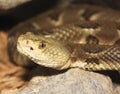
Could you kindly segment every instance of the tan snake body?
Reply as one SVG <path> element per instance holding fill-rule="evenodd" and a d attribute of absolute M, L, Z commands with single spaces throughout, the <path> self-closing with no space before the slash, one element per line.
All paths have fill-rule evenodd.
<path fill-rule="evenodd" d="M 73 6 L 61 9 L 55 9 L 42 14 L 27 21 L 26 22 L 19 25 L 12 29 L 8 37 L 8 50 L 12 60 L 18 64 L 19 65 L 26 66 L 30 65 L 31 60 L 36 63 L 44 66 L 60 70 L 72 67 L 79 67 L 83 69 L 92 70 L 120 70 L 120 19 L 120 15 L 119 11 L 116 11 L 111 9 L 107 9 L 95 6 L 81 5 L 75 5 Z M 18 50 L 15 51 L 17 43 L 18 43 L 18 49 L 20 53 L 24 54 L 25 55 L 21 55 L 16 51 Z M 39 47 L 43 47 L 42 51 Z M 44 46 L 46 50 L 44 51 Z M 48 46 L 45 45 L 48 44 Z M 26 34 L 24 33 L 27 32 Z M 28 32 L 33 32 L 31 33 Z M 14 40 L 19 40 L 17 41 Z"/>

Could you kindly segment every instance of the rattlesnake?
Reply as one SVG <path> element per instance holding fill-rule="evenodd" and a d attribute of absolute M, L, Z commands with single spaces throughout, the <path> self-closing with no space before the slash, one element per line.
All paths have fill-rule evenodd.
<path fill-rule="evenodd" d="M 120 15 L 119 11 L 117 11 L 107 8 L 102 8 L 97 6 L 81 5 L 73 5 L 66 8 L 54 9 L 52 10 L 37 16 L 37 17 L 32 18 L 32 19 L 20 24 L 11 30 L 8 36 L 8 50 L 9 54 L 11 57 L 12 61 L 17 63 L 19 65 L 25 66 L 32 65 L 35 63 L 42 65 L 46 67 L 54 68 L 55 69 L 60 70 L 72 67 L 77 67 L 88 70 L 120 70 Z M 23 54 L 19 54 L 18 51 L 21 53 Z M 33 61 L 34 63 L 30 63 Z"/>

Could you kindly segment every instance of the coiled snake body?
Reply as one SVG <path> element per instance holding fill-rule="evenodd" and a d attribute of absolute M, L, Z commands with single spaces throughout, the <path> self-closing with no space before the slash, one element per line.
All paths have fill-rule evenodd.
<path fill-rule="evenodd" d="M 19 24 L 19 25 L 12 29 L 8 37 L 8 50 L 12 60 L 18 64 L 24 66 L 32 65 L 29 63 L 32 61 L 38 64 L 55 69 L 60 70 L 72 67 L 78 67 L 82 69 L 91 70 L 120 70 L 120 15 L 119 11 L 116 11 L 111 9 L 107 9 L 95 6 L 83 5 L 74 5 L 69 7 L 60 9 L 55 9 L 40 15 L 29 20 L 24 23 Z M 19 50 L 20 54 L 18 52 Z"/>

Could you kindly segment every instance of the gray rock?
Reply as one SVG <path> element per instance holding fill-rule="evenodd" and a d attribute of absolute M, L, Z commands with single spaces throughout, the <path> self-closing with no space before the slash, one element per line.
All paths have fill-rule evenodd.
<path fill-rule="evenodd" d="M 0 9 L 6 10 L 17 6 L 23 4 L 23 3 L 31 1 L 32 0 L 0 0 Z"/>
<path fill-rule="evenodd" d="M 43 76 L 33 77 L 29 83 L 28 87 L 23 90 L 17 94 L 117 94 L 118 91 L 119 93 L 118 86 L 117 89 L 112 87 L 114 87 L 109 77 L 105 76 L 102 75 L 97 73 L 86 71 L 76 68 L 72 69 L 71 69 L 64 73 L 56 75 L 50 76 L 46 76 L 48 77 Z"/>

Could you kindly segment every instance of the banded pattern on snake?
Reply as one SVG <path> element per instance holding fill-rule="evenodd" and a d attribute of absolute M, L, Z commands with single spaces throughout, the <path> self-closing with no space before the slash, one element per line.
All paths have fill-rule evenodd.
<path fill-rule="evenodd" d="M 8 50 L 10 55 L 12 54 L 11 58 L 15 62 L 20 65 L 21 65 L 25 66 L 30 65 L 31 60 L 36 63 L 41 65 L 59 70 L 60 70 L 72 67 L 77 67 L 88 70 L 120 70 L 120 19 L 120 15 L 119 11 L 116 11 L 111 9 L 107 9 L 95 6 L 81 5 L 74 6 L 74 5 L 69 7 L 61 9 L 55 9 L 37 16 L 37 17 L 31 19 L 19 25 L 12 29 L 8 37 L 9 37 L 8 42 Z M 18 52 L 22 53 L 23 55 L 19 54 Z M 17 50 L 14 49 L 18 49 L 18 51 Z"/>

